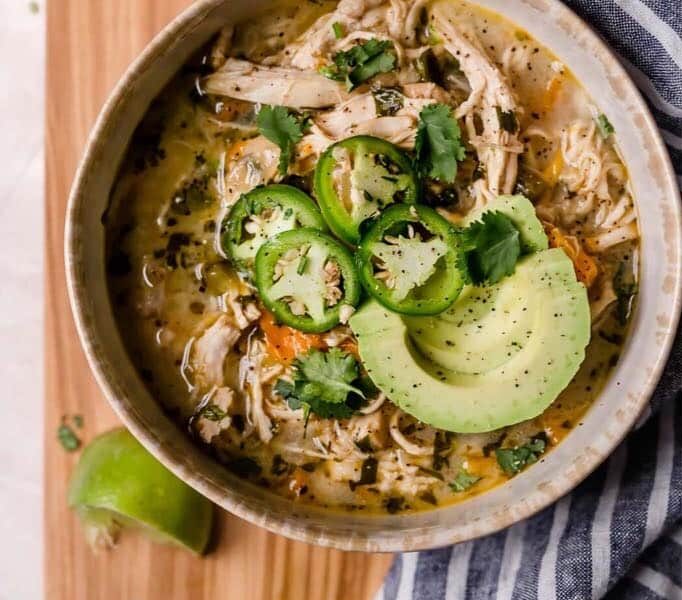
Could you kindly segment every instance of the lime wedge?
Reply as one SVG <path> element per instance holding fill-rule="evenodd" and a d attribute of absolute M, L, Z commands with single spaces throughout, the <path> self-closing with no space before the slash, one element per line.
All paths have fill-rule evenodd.
<path fill-rule="evenodd" d="M 68 494 L 68 505 L 76 510 L 83 524 L 88 540 L 95 546 L 108 546 L 114 543 L 120 528 L 132 526 L 142 530 L 154 540 L 182 546 L 200 555 L 205 551 L 212 527 L 213 507 L 209 501 L 175 476 L 160 463 L 125 429 L 117 429 L 99 436 L 86 447 L 71 478 Z"/>

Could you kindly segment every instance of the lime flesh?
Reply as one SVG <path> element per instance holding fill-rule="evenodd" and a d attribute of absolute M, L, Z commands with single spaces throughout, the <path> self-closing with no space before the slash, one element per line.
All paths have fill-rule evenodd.
<path fill-rule="evenodd" d="M 71 478 L 68 493 L 68 503 L 79 515 L 91 542 L 106 543 L 113 541 L 118 527 L 133 526 L 139 528 L 154 540 L 179 545 L 201 555 L 205 551 L 211 532 L 214 506 L 209 501 L 175 476 L 160 463 L 125 429 L 117 429 L 98 436 L 86 447 Z"/>

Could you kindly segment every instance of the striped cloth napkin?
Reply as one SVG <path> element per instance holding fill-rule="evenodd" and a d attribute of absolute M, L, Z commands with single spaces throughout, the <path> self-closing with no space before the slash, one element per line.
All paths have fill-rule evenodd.
<path fill-rule="evenodd" d="M 653 398 L 648 417 L 592 476 L 554 505 L 527 520 L 489 537 L 441 549 L 400 555 L 396 559 L 376 600 L 583 600 L 604 598 L 616 600 L 682 599 L 682 328 L 677 337 L 671 358 Z M 682 187 L 682 0 L 564 0 L 567 4 L 597 30 L 617 53 L 648 102 L 670 152 L 678 178 Z"/>

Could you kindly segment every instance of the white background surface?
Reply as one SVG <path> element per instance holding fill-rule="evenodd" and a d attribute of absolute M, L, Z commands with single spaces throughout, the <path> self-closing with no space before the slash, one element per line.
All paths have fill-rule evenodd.
<path fill-rule="evenodd" d="M 43 203 L 44 171 L 43 162 L 45 0 L 39 0 L 39 11 L 35 15 L 30 9 L 29 0 L 0 0 L 0 332 L 0 380 L 2 384 L 0 405 L 0 600 L 34 600 L 42 598 L 42 404 L 43 379 L 42 356 L 43 319 L 42 311 L 43 291 L 42 265 L 43 251 Z"/>

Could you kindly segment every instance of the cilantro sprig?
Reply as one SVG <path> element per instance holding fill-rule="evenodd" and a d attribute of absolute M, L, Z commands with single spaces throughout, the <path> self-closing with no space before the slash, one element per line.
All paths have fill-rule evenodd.
<path fill-rule="evenodd" d="M 596 119 L 597 127 L 601 136 L 606 139 L 615 132 L 615 129 L 605 114 L 600 114 Z"/>
<path fill-rule="evenodd" d="M 428 177 L 446 183 L 454 182 L 457 172 L 457 163 L 465 158 L 465 148 L 461 140 L 461 131 L 450 107 L 444 104 L 437 103 L 424 107 L 420 113 L 415 143 L 416 168 L 421 177 Z"/>
<path fill-rule="evenodd" d="M 453 481 L 448 486 L 455 492 L 463 492 L 467 490 L 477 483 L 481 478 L 481 477 L 471 474 L 464 469 L 461 469 Z"/>
<path fill-rule="evenodd" d="M 257 116 L 257 126 L 261 134 L 280 148 L 280 154 L 278 170 L 281 175 L 286 175 L 296 145 L 302 138 L 306 123 L 306 119 L 289 111 L 285 106 L 266 106 L 262 107 Z"/>
<path fill-rule="evenodd" d="M 462 234 L 465 255 L 469 276 L 472 282 L 477 285 L 485 283 L 492 284 L 496 283 L 506 276 L 513 274 L 521 252 L 519 231 L 511 220 L 501 212 L 490 211 L 483 213 L 480 221 L 473 222 Z"/>
<path fill-rule="evenodd" d="M 73 452 L 80 448 L 81 444 L 81 441 L 71 424 L 74 426 L 80 430 L 83 426 L 83 417 L 80 415 L 75 415 L 71 417 L 71 423 L 66 416 L 62 417 L 61 422 L 57 430 L 57 439 L 64 449 L 68 452 Z"/>
<path fill-rule="evenodd" d="M 278 380 L 275 386 L 275 392 L 284 398 L 292 410 L 303 409 L 306 421 L 310 412 L 324 418 L 348 418 L 353 414 L 364 394 L 360 386 L 358 365 L 355 357 L 336 347 L 326 352 L 314 349 L 296 359 L 293 364 L 293 383 L 283 379 Z"/>
<path fill-rule="evenodd" d="M 495 450 L 497 461 L 501 468 L 507 475 L 512 476 L 520 472 L 527 466 L 536 462 L 545 451 L 547 446 L 545 437 L 541 435 L 533 438 L 527 445 L 519 446 L 512 448 L 499 448 Z"/>
<path fill-rule="evenodd" d="M 338 81 L 345 81 L 348 92 L 378 74 L 390 72 L 395 69 L 397 61 L 394 44 L 390 41 L 372 38 L 357 45 L 346 51 L 341 51 L 335 54 L 332 59 L 332 64 L 321 68 L 320 73 L 329 78 Z"/>
<path fill-rule="evenodd" d="M 629 269 L 623 261 L 619 266 L 613 279 L 613 288 L 617 298 L 615 314 L 618 321 L 622 326 L 626 324 L 632 311 L 634 300 L 638 292 L 638 286 L 631 268 Z"/>
<path fill-rule="evenodd" d="M 336 40 L 343 38 L 345 34 L 345 29 L 342 23 L 338 22 L 334 22 L 332 25 L 332 29 Z"/>

